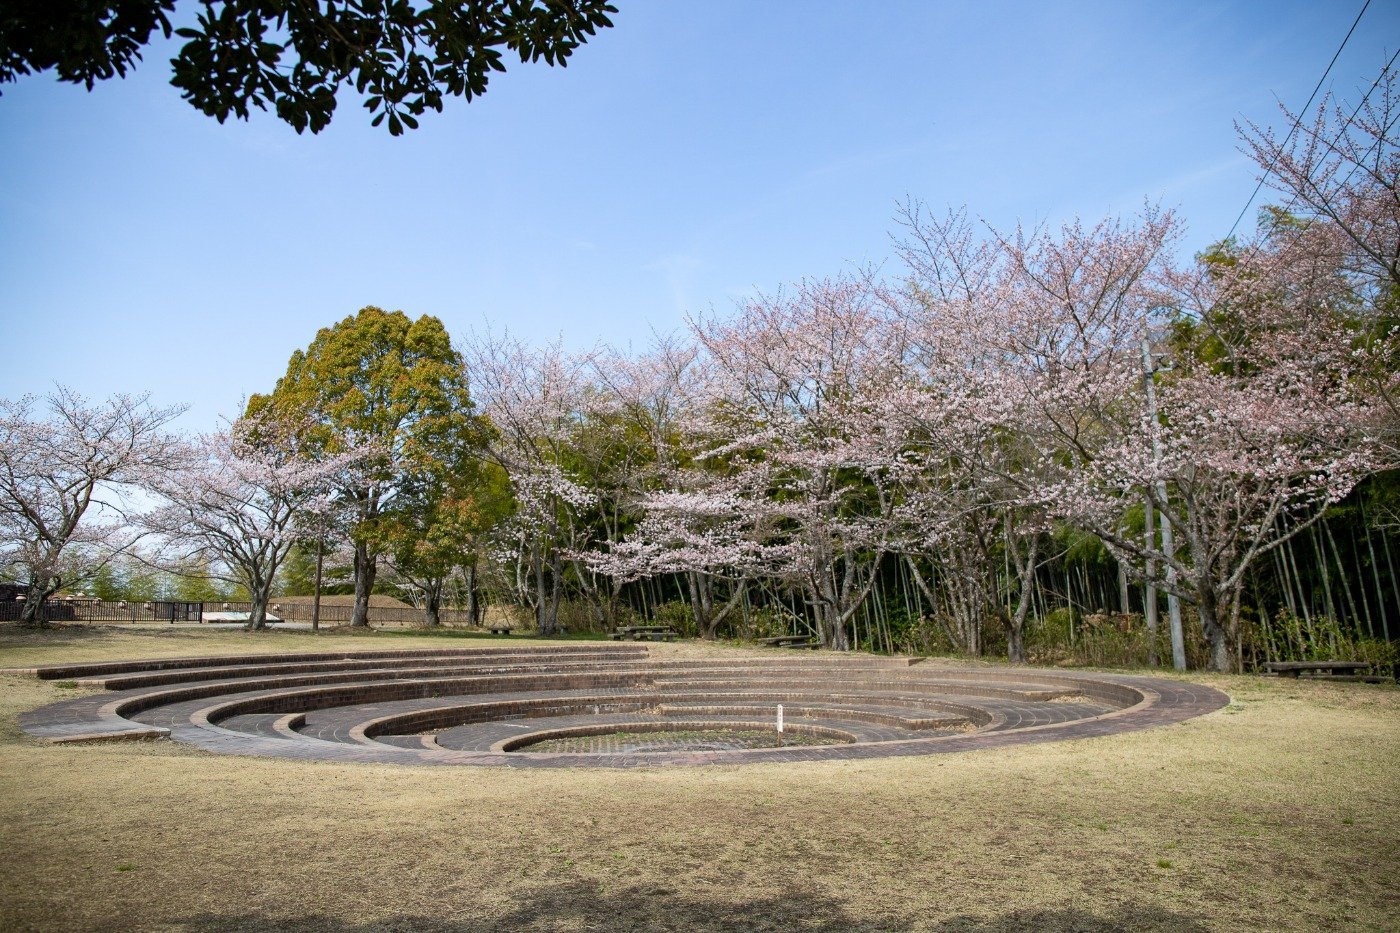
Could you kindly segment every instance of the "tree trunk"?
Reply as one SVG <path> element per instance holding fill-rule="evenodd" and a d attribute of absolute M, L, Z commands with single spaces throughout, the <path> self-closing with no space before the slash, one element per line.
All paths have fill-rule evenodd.
<path fill-rule="evenodd" d="M 475 627 L 478 623 L 478 607 L 476 581 L 477 573 L 476 565 L 472 564 L 467 569 L 466 597 L 468 621 L 469 625 Z"/>
<path fill-rule="evenodd" d="M 59 588 L 60 582 L 52 577 L 40 576 L 31 581 L 24 605 L 21 610 L 20 623 L 25 626 L 42 627 L 47 625 L 47 616 L 46 609 L 49 598 Z"/>
<path fill-rule="evenodd" d="M 821 569 L 815 574 L 816 580 L 811 588 L 814 596 L 813 605 L 816 611 L 820 639 L 825 646 L 833 650 L 843 651 L 851 649 L 834 579 L 834 568 L 828 563 L 823 562 L 818 564 Z"/>
<path fill-rule="evenodd" d="M 1233 668 L 1233 660 L 1228 631 L 1220 618 L 1220 608 L 1217 594 L 1212 581 L 1202 575 L 1197 579 L 1197 600 L 1198 614 L 1205 634 L 1209 641 L 1211 650 L 1211 669 L 1219 673 L 1229 673 Z"/>
<path fill-rule="evenodd" d="M 377 558 L 370 554 L 368 545 L 358 541 L 355 546 L 354 561 L 354 571 L 355 599 L 350 627 L 369 627 L 368 617 L 369 603 L 377 572 Z"/>
<path fill-rule="evenodd" d="M 708 584 L 708 578 L 696 572 L 691 571 L 681 575 L 685 581 L 687 597 L 691 607 L 692 615 L 696 622 L 698 632 L 703 640 L 713 640 L 714 636 L 711 617 L 702 594 L 702 588 Z"/>
<path fill-rule="evenodd" d="M 444 582 L 441 578 L 434 581 L 429 581 L 424 590 L 425 616 L 425 626 L 432 628 L 440 627 L 440 608 Z"/>
<path fill-rule="evenodd" d="M 323 578 L 324 537 L 318 537 L 317 542 L 315 577 L 315 585 L 311 625 L 313 633 L 319 631 L 321 601 Z"/>
<path fill-rule="evenodd" d="M 1039 539 L 1038 535 L 1031 538 L 1023 564 L 1018 568 L 1019 586 L 1018 602 L 1013 615 L 1008 620 L 1007 628 L 1008 640 L 1008 660 L 1012 663 L 1025 663 L 1024 640 L 1024 626 L 1031 602 L 1033 581 L 1038 553 Z"/>
<path fill-rule="evenodd" d="M 1156 562 L 1150 553 L 1156 546 L 1156 520 L 1151 497 L 1147 496 L 1144 501 L 1144 528 L 1146 539 L 1146 548 L 1144 586 L 1144 613 L 1148 639 L 1148 647 L 1147 662 L 1149 667 L 1156 667 L 1160 664 L 1157 652 L 1159 616 L 1159 603 L 1156 582 Z"/>
<path fill-rule="evenodd" d="M 851 651 L 851 645 L 845 621 L 838 607 L 829 607 L 830 619 L 830 646 L 833 650 L 842 651 Z"/>
<path fill-rule="evenodd" d="M 557 551 L 552 555 L 551 566 L 551 615 L 556 633 L 560 631 L 558 619 L 563 589 L 563 579 L 562 562 Z"/>
<path fill-rule="evenodd" d="M 701 576 L 699 583 L 699 599 L 703 622 L 700 633 L 703 640 L 715 641 L 719 620 L 714 607 L 712 580 L 707 576 Z"/>
<path fill-rule="evenodd" d="M 251 603 L 248 621 L 245 627 L 246 631 L 261 631 L 266 629 L 266 613 L 271 586 L 270 582 L 257 581 L 249 588 Z"/>
<path fill-rule="evenodd" d="M 559 562 L 557 556 L 550 561 L 550 578 L 548 588 L 546 584 L 546 567 L 542 556 L 535 561 L 537 626 L 541 636 L 552 636 L 558 633 L 558 610 L 561 596 L 559 575 Z"/>

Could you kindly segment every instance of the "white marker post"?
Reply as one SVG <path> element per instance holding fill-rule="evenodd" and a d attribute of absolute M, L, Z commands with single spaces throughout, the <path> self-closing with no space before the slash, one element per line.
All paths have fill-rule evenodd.
<path fill-rule="evenodd" d="M 777 712 L 776 727 L 778 735 L 778 745 L 781 746 L 782 742 L 782 735 L 784 731 L 784 722 L 783 707 L 780 703 L 777 707 Z"/>

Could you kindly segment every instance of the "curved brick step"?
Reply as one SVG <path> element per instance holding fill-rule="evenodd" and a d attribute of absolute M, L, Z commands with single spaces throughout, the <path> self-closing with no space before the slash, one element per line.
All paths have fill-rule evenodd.
<path fill-rule="evenodd" d="M 949 694 L 1044 702 L 1069 698 L 1079 694 L 1079 688 L 1067 686 L 1047 686 L 1012 683 L 994 685 L 980 681 L 931 680 L 880 676 L 856 677 L 843 670 L 839 675 L 824 679 L 823 684 L 835 689 L 850 691 L 868 688 L 881 690 L 900 689 L 924 693 L 928 695 Z M 757 680 L 737 677 L 731 672 L 727 675 L 717 675 L 692 678 L 657 677 L 654 682 L 658 690 L 664 691 L 701 685 L 724 689 L 741 689 L 780 684 L 810 684 L 810 678 L 781 672 Z"/>
<path fill-rule="evenodd" d="M 46 667 L 38 676 L 100 679 L 111 690 L 66 700 L 21 716 L 25 731 L 54 742 L 166 736 L 210 751 L 351 762 L 557 767 L 799 761 L 955 751 L 1064 737 L 1088 737 L 1179 721 L 1224 705 L 1224 695 L 1199 685 L 1144 678 L 1013 668 L 958 667 L 822 652 L 785 657 L 653 658 L 645 645 L 620 644 L 317 653 L 230 658 L 224 656 Z M 794 731 L 809 728 L 843 736 L 842 744 L 726 751 L 639 752 L 635 754 L 535 753 L 518 746 L 521 736 L 600 734 L 629 724 L 643 730 L 770 728 L 779 702 Z M 634 747 L 608 738 L 598 748 Z"/>
<path fill-rule="evenodd" d="M 873 704 L 907 710 L 915 714 L 947 715 L 967 719 L 980 726 L 989 723 L 992 718 L 982 702 L 971 697 L 961 702 L 946 694 L 938 695 L 923 694 L 906 691 L 868 690 L 824 690 L 817 686 L 809 688 L 775 686 L 764 688 L 760 687 L 744 690 L 717 690 L 707 687 L 657 690 L 661 702 L 672 703 L 700 702 L 783 703 L 804 703 Z"/>
<path fill-rule="evenodd" d="M 432 656 L 487 656 L 504 653 L 517 653 L 524 650 L 543 656 L 556 653 L 578 651 L 578 647 L 571 645 L 556 646 L 457 648 L 424 649 L 420 648 L 284 653 L 257 655 L 218 655 L 70 664 L 11 669 L 12 673 L 32 673 L 41 679 L 78 679 L 83 677 L 185 668 L 231 666 L 262 661 L 324 661 L 350 659 L 384 659 Z M 588 645 L 588 649 L 618 656 L 647 656 L 647 647 L 642 645 L 596 643 Z"/>
<path fill-rule="evenodd" d="M 488 728 L 447 730 L 430 737 L 431 745 L 450 750 L 505 753 L 519 749 L 525 752 L 529 746 L 547 739 L 606 734 L 621 731 L 664 731 L 741 730 L 764 731 L 773 729 L 773 722 L 765 718 L 723 715 L 663 720 L 653 714 L 624 714 L 559 717 L 522 723 L 492 723 Z M 801 734 L 817 734 L 851 743 L 871 743 L 911 737 L 916 734 L 906 730 L 895 730 L 840 720 L 813 720 L 791 724 L 790 731 Z M 638 752 L 643 755 L 666 754 Z M 774 731 L 775 747 L 778 735 Z"/>
<path fill-rule="evenodd" d="M 969 731 L 975 726 L 967 717 L 944 716 L 919 716 L 886 707 L 871 706 L 867 707 L 799 703 L 782 705 L 785 719 L 830 719 L 890 726 L 911 731 L 939 730 L 944 731 Z M 740 703 L 662 703 L 656 708 L 661 715 L 679 717 L 712 716 L 743 716 L 772 719 L 776 709 L 776 705 L 747 705 Z"/>
<path fill-rule="evenodd" d="M 326 712 L 315 718 L 309 717 L 299 730 L 308 734 L 324 734 L 327 729 L 342 729 L 348 724 L 345 734 L 350 741 L 367 741 L 394 734 L 419 734 L 468 725 L 509 720 L 544 718 L 563 715 L 602 715 L 652 709 L 656 708 L 658 697 L 651 693 L 621 694 L 579 691 L 543 697 L 520 694 L 512 696 L 485 698 L 471 704 L 444 700 L 434 704 L 399 704 L 377 710 L 367 715 L 362 706 Z"/>
<path fill-rule="evenodd" d="M 549 661 L 542 661 L 521 653 L 485 658 L 425 655 L 391 659 L 356 658 L 309 662 L 249 664 L 133 673 L 77 679 L 78 684 L 120 690 L 217 680 L 229 682 L 257 678 L 340 673 L 373 677 L 379 673 L 400 670 L 459 670 L 465 672 L 556 670 L 594 670 L 600 661 L 613 667 L 620 662 L 606 653 L 588 652 L 551 654 Z"/>

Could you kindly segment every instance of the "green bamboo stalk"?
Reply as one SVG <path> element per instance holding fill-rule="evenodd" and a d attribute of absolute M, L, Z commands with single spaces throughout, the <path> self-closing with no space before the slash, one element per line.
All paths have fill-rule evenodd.
<path fill-rule="evenodd" d="M 1287 568 L 1282 556 L 1280 548 L 1274 548 L 1271 553 L 1273 558 L 1275 572 L 1279 587 L 1284 599 L 1284 603 L 1292 616 L 1297 616 L 1298 612 L 1294 599 L 1291 581 L 1288 577 Z"/>
<path fill-rule="evenodd" d="M 1309 535 L 1314 553 L 1314 563 L 1321 574 L 1323 583 L 1324 604 L 1329 618 L 1335 622 L 1338 618 L 1338 613 L 1334 602 L 1331 581 L 1331 576 L 1327 559 L 1321 548 L 1321 539 L 1318 533 L 1316 523 L 1309 530 Z"/>
<path fill-rule="evenodd" d="M 1356 601 L 1353 596 L 1349 579 L 1351 575 L 1344 564 L 1334 535 L 1329 524 L 1324 523 L 1324 532 L 1329 543 L 1337 566 L 1344 597 L 1352 615 L 1354 629 L 1359 632 L 1363 615 L 1358 611 Z M 1369 634 L 1374 637 L 1374 631 L 1370 618 L 1368 609 L 1364 616 Z M 1364 587 L 1361 599 L 1364 606 Z"/>
<path fill-rule="evenodd" d="M 1306 625 L 1310 637 L 1312 633 L 1312 616 L 1310 610 L 1312 601 L 1305 590 L 1297 568 L 1296 556 L 1293 545 L 1296 538 L 1291 538 L 1284 544 L 1287 549 L 1286 559 L 1290 567 L 1292 578 L 1297 585 L 1299 598 L 1299 605 L 1302 610 L 1302 618 Z"/>
<path fill-rule="evenodd" d="M 1380 533 L 1390 578 L 1391 590 L 1392 595 L 1397 593 L 1395 568 L 1393 563 L 1389 541 L 1389 536 L 1383 529 Z M 1390 637 L 1388 627 L 1386 633 L 1388 638 Z"/>
<path fill-rule="evenodd" d="M 1374 546 L 1370 527 L 1365 514 L 1364 503 L 1359 503 L 1362 527 L 1367 543 L 1370 557 L 1373 583 L 1375 590 L 1378 612 L 1381 618 L 1382 627 L 1386 640 L 1390 640 L 1390 630 L 1387 607 L 1387 603 L 1383 596 L 1378 562 Z"/>

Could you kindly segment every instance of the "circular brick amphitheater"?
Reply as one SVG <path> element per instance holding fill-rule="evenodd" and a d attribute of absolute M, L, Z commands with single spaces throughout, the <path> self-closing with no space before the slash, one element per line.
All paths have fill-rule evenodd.
<path fill-rule="evenodd" d="M 57 666 L 33 669 L 37 677 L 105 688 L 104 692 L 78 697 L 26 713 L 20 723 L 28 733 L 55 743 L 167 737 L 214 752 L 347 762 L 536 767 L 624 767 L 848 759 L 942 753 L 1029 742 L 1097 736 L 1178 722 L 1222 707 L 1226 695 L 1199 685 L 1160 679 L 1015 668 L 953 667 L 914 659 L 825 654 L 691 657 L 651 651 L 644 645 L 575 644 L 557 646 L 307 653 L 246 657 L 207 657 Z M 781 703 L 786 724 L 780 747 L 774 720 Z"/>

